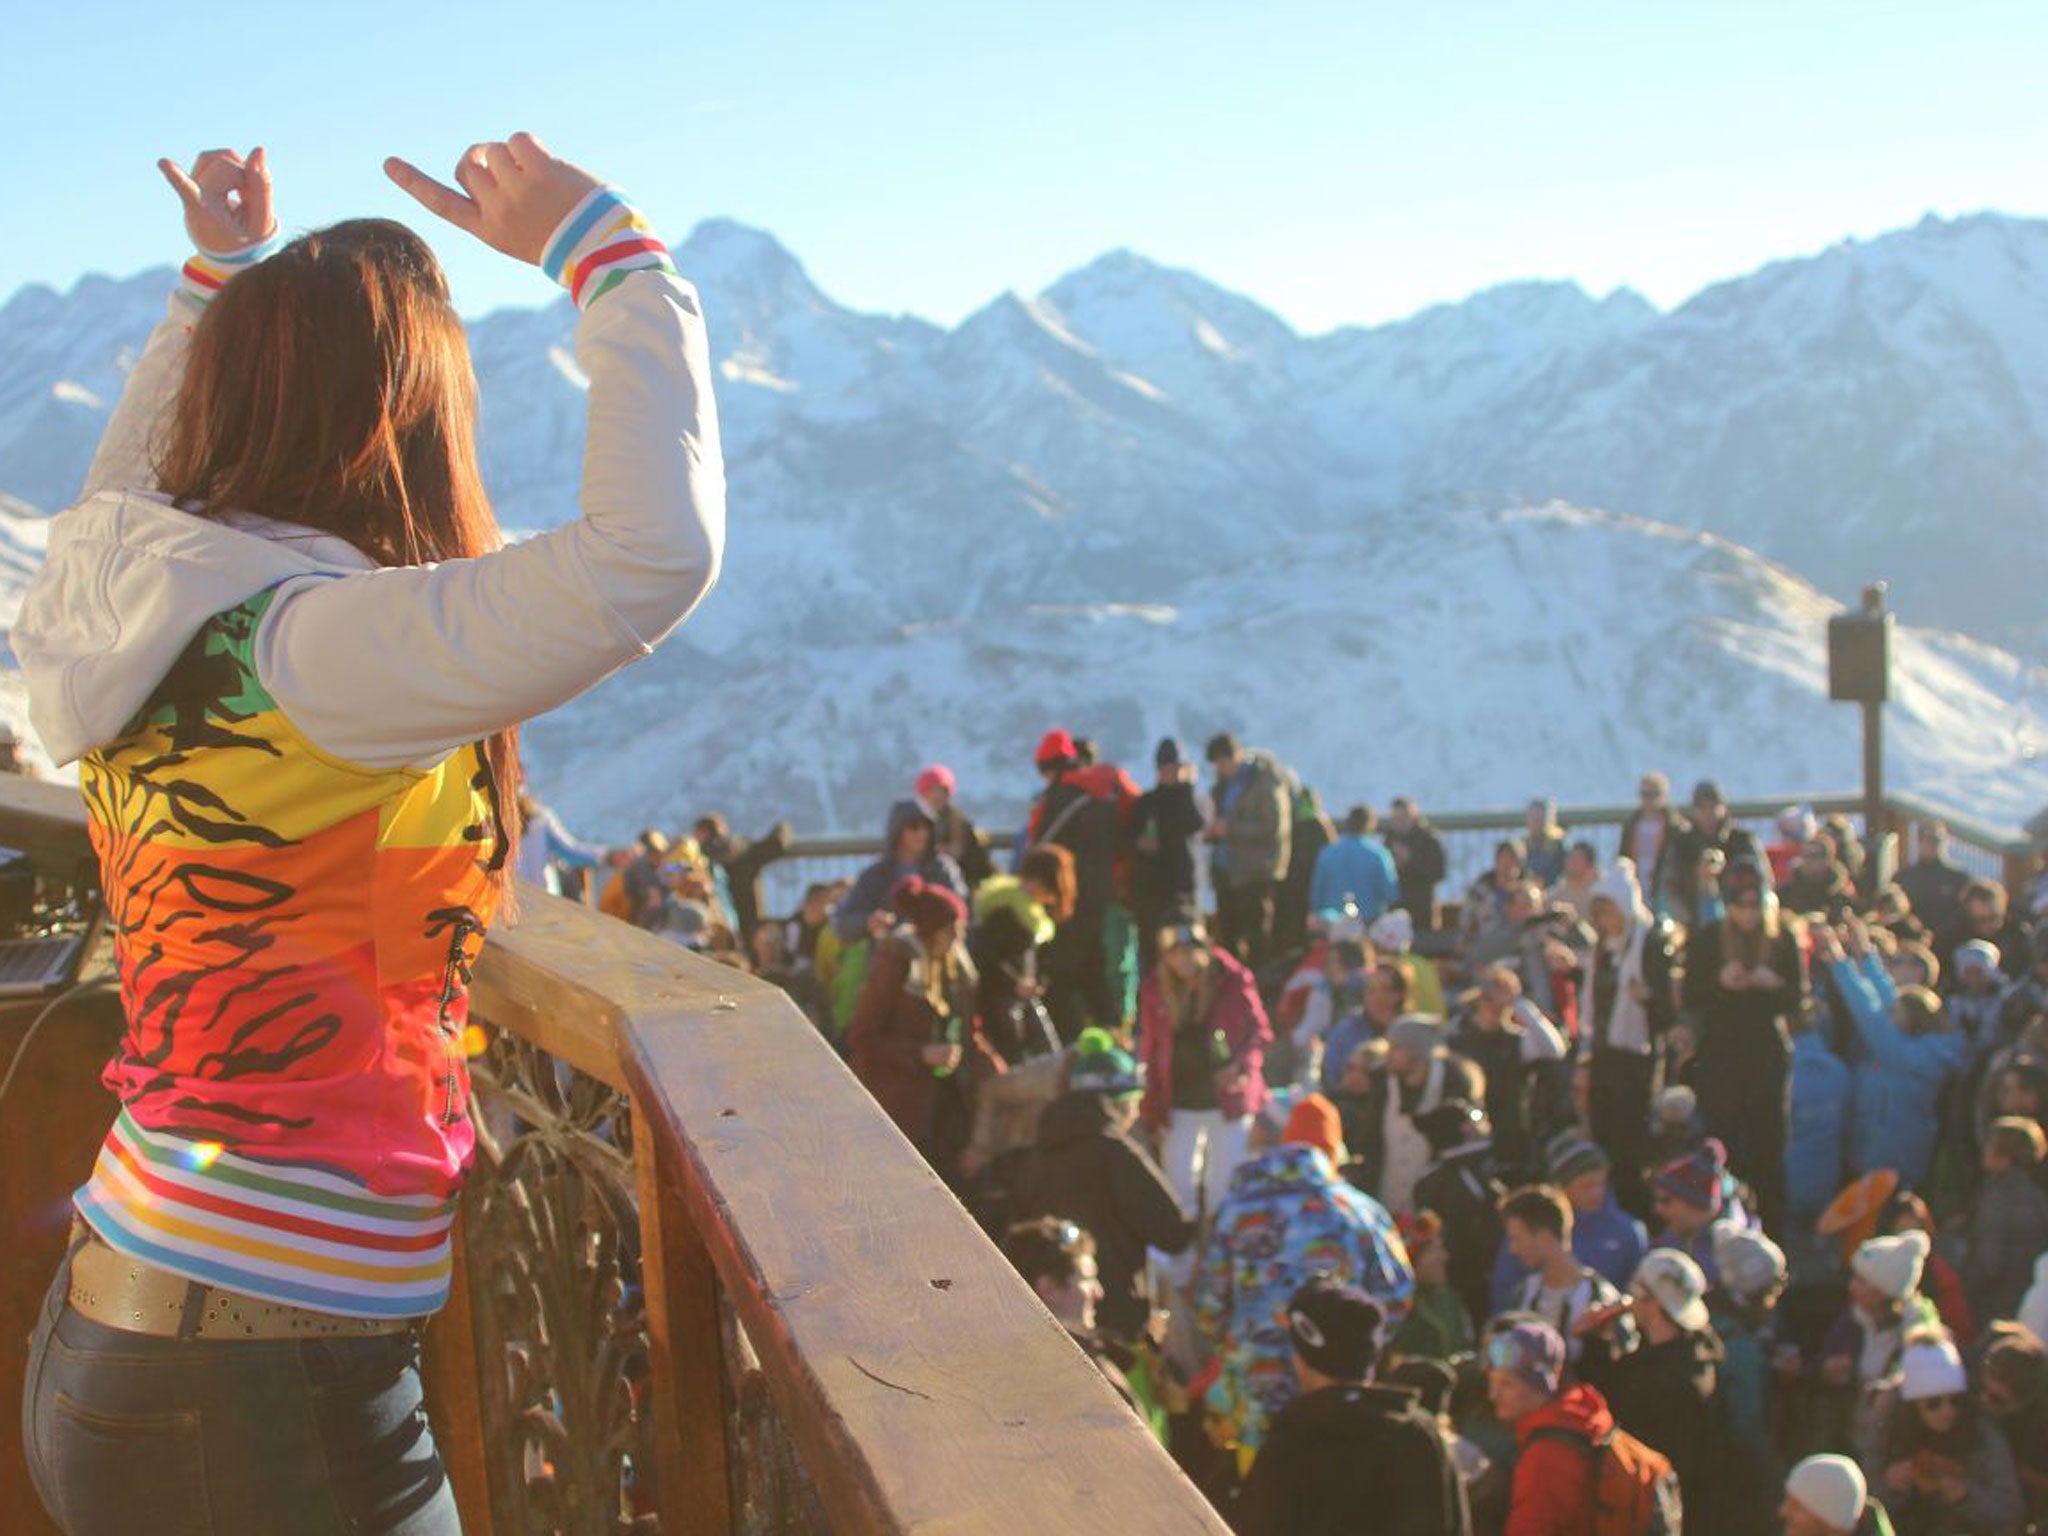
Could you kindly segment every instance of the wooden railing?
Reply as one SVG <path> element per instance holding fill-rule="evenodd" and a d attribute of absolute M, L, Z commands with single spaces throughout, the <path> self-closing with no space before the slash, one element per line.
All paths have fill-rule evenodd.
<path fill-rule="evenodd" d="M 1225 1527 L 802 1016 L 775 989 L 579 907 L 523 891 L 524 916 L 490 941 L 474 987 L 479 1162 L 465 1194 L 453 1300 L 426 1331 L 427 1384 L 437 1437 L 470 1536 L 563 1532 L 1218 1532 Z M 96 1007 L 52 1019 L 33 1043 L 0 1117 L 0 1207 L 9 1237 L 0 1290 L 0 1415 L 16 1414 L 23 1345 L 62 1247 L 69 1191 L 83 1180 L 114 1107 L 96 1081 L 120 1025 L 104 993 Z M 0 843 L 29 851 L 52 878 L 69 879 L 86 851 L 76 791 L 0 779 Z M 17 1422 L 0 1439 L 0 1505 L 8 1532 L 47 1530 L 26 1479 Z M 0 1014 L 0 1062 L 12 1055 L 24 1019 Z"/>

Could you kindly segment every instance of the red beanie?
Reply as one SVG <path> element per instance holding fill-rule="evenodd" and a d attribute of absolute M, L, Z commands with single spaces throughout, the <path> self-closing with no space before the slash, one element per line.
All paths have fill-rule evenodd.
<path fill-rule="evenodd" d="M 966 911 L 964 904 L 953 891 L 942 885 L 931 884 L 916 876 L 910 876 L 899 882 L 893 889 L 890 900 L 890 909 L 897 917 L 910 924 L 921 936 L 928 937 L 949 925 L 965 927 Z"/>
<path fill-rule="evenodd" d="M 1042 738 L 1037 748 L 1034 758 L 1035 765 L 1041 768 L 1078 761 L 1078 751 L 1070 733 L 1063 729 L 1055 729 L 1047 732 Z"/>
<path fill-rule="evenodd" d="M 1726 1167 L 1726 1154 L 1721 1142 L 1709 1139 L 1693 1153 L 1666 1164 L 1653 1178 L 1655 1188 L 1686 1204 L 1718 1216 L 1723 1204 L 1722 1175 Z"/>

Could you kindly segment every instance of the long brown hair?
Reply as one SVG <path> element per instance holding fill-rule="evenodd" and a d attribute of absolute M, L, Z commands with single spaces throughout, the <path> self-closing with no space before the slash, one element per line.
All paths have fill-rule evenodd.
<path fill-rule="evenodd" d="M 476 386 L 465 334 L 450 302 L 446 279 L 426 242 L 396 221 L 350 220 L 299 238 L 222 289 L 193 332 L 183 381 L 157 462 L 158 488 L 199 517 L 250 511 L 336 535 L 383 566 L 407 566 L 483 555 L 504 542 L 477 470 L 475 442 Z M 498 731 L 481 744 L 497 830 L 492 881 L 509 898 L 521 785 L 517 726 Z"/>
<path fill-rule="evenodd" d="M 1074 915 L 1077 898 L 1077 880 L 1072 853 L 1061 844 L 1041 844 L 1028 849 L 1018 867 L 1019 879 L 1034 882 L 1052 893 L 1052 900 L 1045 904 L 1045 910 L 1055 924 L 1064 924 Z"/>

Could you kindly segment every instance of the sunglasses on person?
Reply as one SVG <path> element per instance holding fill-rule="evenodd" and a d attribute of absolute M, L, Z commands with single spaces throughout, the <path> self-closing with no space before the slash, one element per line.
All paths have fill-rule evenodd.
<path fill-rule="evenodd" d="M 1523 1364 L 1515 1339 L 1506 1332 L 1494 1336 L 1487 1341 L 1484 1353 L 1487 1368 L 1507 1371 L 1518 1371 Z"/>
<path fill-rule="evenodd" d="M 1964 1400 L 1964 1394 L 1943 1394 L 1914 1400 L 1917 1406 L 1924 1411 L 1952 1411 L 1960 1408 Z"/>

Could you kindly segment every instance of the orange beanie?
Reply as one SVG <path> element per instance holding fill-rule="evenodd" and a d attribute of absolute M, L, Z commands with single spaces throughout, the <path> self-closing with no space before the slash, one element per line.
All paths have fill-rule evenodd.
<path fill-rule="evenodd" d="M 1307 1145 L 1319 1148 L 1335 1163 L 1341 1160 L 1343 1149 L 1343 1134 L 1340 1114 L 1333 1102 L 1325 1096 L 1318 1093 L 1307 1095 L 1294 1105 L 1289 1115 L 1283 1137 L 1285 1143 Z"/>

